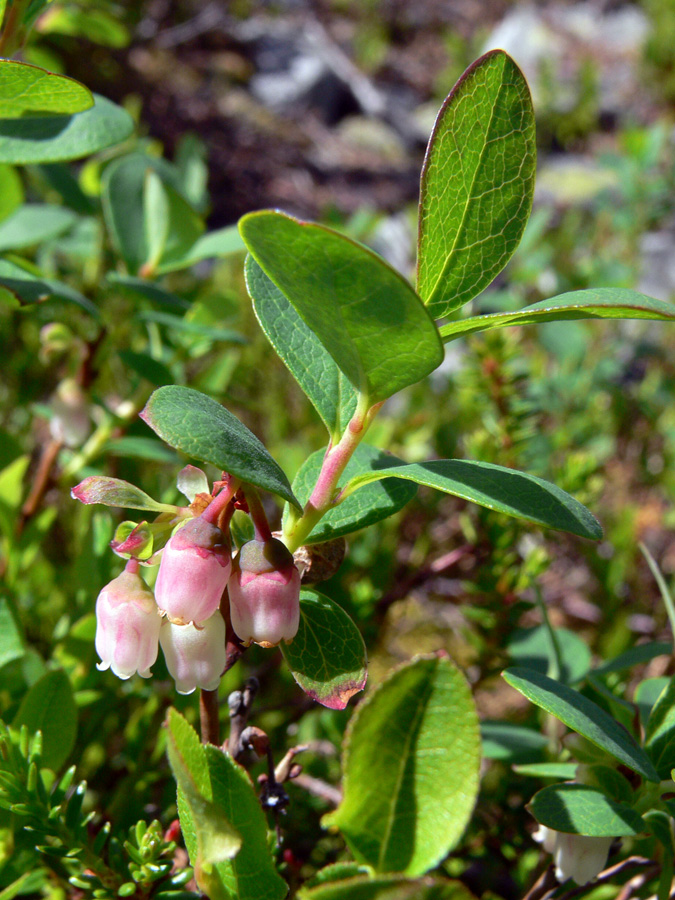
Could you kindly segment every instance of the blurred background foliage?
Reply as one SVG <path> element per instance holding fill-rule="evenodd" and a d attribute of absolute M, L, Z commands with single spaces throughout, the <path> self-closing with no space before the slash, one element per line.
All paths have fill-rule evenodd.
<path fill-rule="evenodd" d="M 72 502 L 68 490 L 86 475 L 103 473 L 130 480 L 158 499 L 178 501 L 175 480 L 182 461 L 152 436 L 136 415 L 155 386 L 183 383 L 217 397 L 262 439 L 290 476 L 325 441 L 321 424 L 257 326 L 243 285 L 242 254 L 232 251 L 156 277 L 156 294 L 133 281 L 143 274 L 125 252 L 115 225 L 116 171 L 133 153 L 153 162 L 198 223 L 221 229 L 252 209 L 274 206 L 336 226 L 372 246 L 407 273 L 413 265 L 417 178 L 434 111 L 464 67 L 488 46 L 505 46 L 524 68 L 534 92 L 540 154 L 536 208 L 521 247 L 503 275 L 474 304 L 482 312 L 516 308 L 560 292 L 591 286 L 635 287 L 667 301 L 675 295 L 675 6 L 667 0 L 643 0 L 642 4 L 465 2 L 459 0 L 278 2 L 155 0 L 128 2 L 53 3 L 38 22 L 24 59 L 73 76 L 128 109 L 137 120 L 137 137 L 81 163 L 0 168 L 0 251 L 25 259 L 93 301 L 101 318 L 59 298 L 20 308 L 7 292 L 0 294 L 0 514 L 3 627 L 16 629 L 16 653 L 1 661 L 0 715 L 12 723 L 26 690 L 56 666 L 64 669 L 75 692 L 79 726 L 66 755 L 89 785 L 84 806 L 123 831 L 142 818 L 168 825 L 175 815 L 174 785 L 165 762 L 162 722 L 171 703 L 195 722 L 195 697 L 177 697 L 160 658 L 151 683 L 95 671 L 93 606 L 98 591 L 121 567 L 107 547 L 122 514 Z M 322 588 L 356 619 L 368 646 L 371 687 L 393 666 L 416 653 L 446 649 L 468 675 L 482 717 L 532 724 L 537 714 L 497 678 L 505 664 L 539 653 L 542 602 L 554 626 L 572 632 L 574 659 L 609 658 L 644 640 L 672 640 L 656 583 L 637 546 L 643 540 L 670 582 L 675 571 L 675 366 L 668 324 L 564 322 L 496 331 L 450 345 L 442 369 L 386 404 L 369 440 L 411 461 L 433 456 L 474 458 L 531 471 L 560 485 L 592 509 L 606 530 L 600 546 L 539 530 L 425 489 L 400 514 L 350 539 L 346 564 Z M 480 802 L 466 841 L 443 867 L 479 894 L 519 897 L 532 879 L 541 856 L 527 835 L 534 825 L 523 807 L 538 784 L 530 777 L 503 778 L 511 757 L 486 763 Z M 279 758 L 291 744 L 309 742 L 304 771 L 333 784 L 340 778 L 337 751 L 349 715 L 318 708 L 295 685 L 279 654 L 253 648 L 222 681 L 222 699 L 254 673 L 262 684 L 253 720 L 270 734 Z M 340 838 L 319 829 L 326 802 L 294 785 L 284 826 L 284 872 L 293 885 L 344 853 Z M 28 842 L 14 846 L 9 813 L 0 810 L 0 889 L 36 863 Z M 613 688 L 631 701 L 637 680 L 673 674 L 670 656 L 659 656 L 645 667 L 614 675 Z M 59 210 L 53 221 L 2 228 L 25 202 Z"/>

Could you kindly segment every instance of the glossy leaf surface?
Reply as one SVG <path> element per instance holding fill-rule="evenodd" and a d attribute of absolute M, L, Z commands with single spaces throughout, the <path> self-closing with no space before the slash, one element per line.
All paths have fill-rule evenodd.
<path fill-rule="evenodd" d="M 512 516 L 595 540 L 602 538 L 602 529 L 589 510 L 560 488 L 535 476 L 492 464 L 465 460 L 436 460 L 428 462 L 411 464 L 390 461 L 388 467 L 352 477 L 344 489 L 349 494 L 377 480 L 393 477 L 406 479 L 476 503 L 487 508 Z"/>
<path fill-rule="evenodd" d="M 125 110 L 100 96 L 94 95 L 94 106 L 90 109 L 68 116 L 59 115 L 37 116 L 21 119 L 0 121 L 0 162 L 19 164 L 29 164 L 51 162 L 81 158 L 126 140 L 133 132 L 133 120 Z"/>
<path fill-rule="evenodd" d="M 436 368 L 442 360 L 443 352 L 437 328 L 410 284 L 383 260 L 367 248 L 323 226 L 302 222 L 280 213 L 266 211 L 248 214 L 240 222 L 240 232 L 251 254 L 263 270 L 293 305 L 355 388 L 375 403 L 418 381 Z"/>
<path fill-rule="evenodd" d="M 284 472 L 255 435 L 227 410 L 214 400 L 199 392 L 182 386 L 164 386 L 154 392 L 140 416 L 166 443 L 194 458 L 212 464 L 218 468 L 251 484 L 276 494 L 300 508 Z"/>
<path fill-rule="evenodd" d="M 93 106 L 94 100 L 92 93 L 82 84 L 67 76 L 55 74 L 37 66 L 9 59 L 0 59 L 0 119 L 14 119 L 32 115 L 58 114 L 69 115 L 86 110 Z"/>
<path fill-rule="evenodd" d="M 356 391 L 318 338 L 301 317 L 295 308 L 281 291 L 263 271 L 250 254 L 245 265 L 247 287 L 252 300 L 255 313 L 262 328 L 273 347 L 316 409 L 331 435 L 338 435 L 344 430 L 356 407 Z"/>
<path fill-rule="evenodd" d="M 409 481 L 376 479 L 348 497 L 337 506 L 329 510 L 316 526 L 304 543 L 318 543 L 348 534 L 382 520 L 400 510 L 416 495 L 417 487 Z M 393 456 L 366 444 L 359 444 L 338 483 L 341 488 L 352 479 L 379 471 L 397 461 Z M 293 491 L 303 505 L 308 500 L 320 471 L 325 451 L 314 452 L 303 464 L 293 480 Z M 285 510 L 285 521 L 289 510 Z"/>
<path fill-rule="evenodd" d="M 532 205 L 536 157 L 534 113 L 527 83 L 513 60 L 501 49 L 486 54 L 469 67 L 443 104 L 430 139 L 422 172 L 418 248 L 418 292 L 436 319 L 460 307 L 481 292 L 505 266 L 520 242 Z"/>
<path fill-rule="evenodd" d="M 440 332 L 445 343 L 472 333 L 512 325 L 522 325 L 553 321 L 596 318 L 617 319 L 630 319 L 675 320 L 675 305 L 649 297 L 632 290 L 616 288 L 599 288 L 569 292 L 531 305 L 517 311 L 476 316 L 449 323 L 441 327 Z"/>
<path fill-rule="evenodd" d="M 597 837 L 612 837 L 631 836 L 647 830 L 644 822 L 639 814 L 627 804 L 617 802 L 600 790 L 581 784 L 562 784 L 547 786 L 535 794 L 529 805 L 530 810 L 539 823 L 557 831 Z"/>
<path fill-rule="evenodd" d="M 659 782 L 659 777 L 647 755 L 626 730 L 599 706 L 578 692 L 535 671 L 519 668 L 505 670 L 503 676 L 508 683 L 534 703 L 558 718 L 567 726 L 650 781 Z"/>
<path fill-rule="evenodd" d="M 365 687 L 367 675 L 365 646 L 358 628 L 346 612 L 333 600 L 314 590 L 302 589 L 300 596 L 300 623 L 297 635 L 291 643 L 282 643 L 281 650 L 295 680 L 310 697 L 325 706 L 334 709 L 344 709 L 352 696 Z"/>
<path fill-rule="evenodd" d="M 671 679 L 669 684 L 656 701 L 649 717 L 646 730 L 645 748 L 662 778 L 670 778 L 670 770 L 675 767 L 675 679 Z"/>
<path fill-rule="evenodd" d="M 478 721 L 470 690 L 462 675 L 447 658 L 421 658 L 398 669 L 359 705 L 351 721 L 344 746 L 344 799 L 336 811 L 323 818 L 327 825 L 339 827 L 355 857 L 382 872 L 400 872 L 415 877 L 436 866 L 459 840 L 473 809 L 477 793 L 480 750 Z"/>

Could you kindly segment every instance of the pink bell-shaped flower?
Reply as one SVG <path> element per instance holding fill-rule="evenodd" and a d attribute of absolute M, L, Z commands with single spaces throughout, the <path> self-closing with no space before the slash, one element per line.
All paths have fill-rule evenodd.
<path fill-rule="evenodd" d="M 253 540 L 243 545 L 233 564 L 232 574 L 228 583 L 232 627 L 241 641 L 248 644 L 252 641 L 266 647 L 276 646 L 282 639 L 289 641 L 296 635 L 299 624 L 299 605 L 300 575 L 293 561 L 292 555 L 281 541 L 271 538 L 267 541 Z"/>
<path fill-rule="evenodd" d="M 207 690 L 217 690 L 226 662 L 225 622 L 220 612 L 216 612 L 199 626 L 193 624 L 181 625 L 165 622 L 162 626 L 159 639 L 170 674 L 175 680 L 178 694 L 191 694 L 197 687 Z"/>
<path fill-rule="evenodd" d="M 139 574 L 139 560 L 130 559 L 124 571 L 101 590 L 96 603 L 97 628 L 95 639 L 96 650 L 102 661 L 97 666 L 99 670 L 111 669 L 120 678 L 126 680 L 137 671 L 144 678 L 150 677 L 150 668 L 157 659 L 161 618 L 152 593 Z"/>
<path fill-rule="evenodd" d="M 200 516 L 190 520 L 169 539 L 163 551 L 155 588 L 156 601 L 159 607 L 174 624 L 200 623 L 208 619 L 217 611 L 231 571 L 231 555 L 227 541 L 221 530 Z"/>

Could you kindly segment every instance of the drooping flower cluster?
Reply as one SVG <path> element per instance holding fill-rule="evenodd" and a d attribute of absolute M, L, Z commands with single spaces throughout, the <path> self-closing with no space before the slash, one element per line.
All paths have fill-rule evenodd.
<path fill-rule="evenodd" d="M 226 665 L 226 627 L 223 615 L 228 609 L 235 635 L 246 645 L 255 642 L 265 647 L 275 646 L 282 640 L 290 641 L 298 631 L 300 575 L 286 546 L 271 536 L 259 502 L 255 497 L 255 540 L 243 544 L 233 563 L 228 525 L 235 505 L 236 487 L 230 480 L 220 483 L 221 490 L 211 496 L 204 473 L 189 465 L 179 475 L 178 485 L 192 503 L 189 510 L 175 508 L 177 515 L 168 521 L 180 523 L 162 549 L 149 558 L 150 565 L 161 555 L 154 593 L 140 575 L 141 560 L 133 554 L 122 573 L 102 589 L 96 602 L 97 628 L 95 646 L 101 660 L 99 670 L 110 669 L 123 680 L 136 673 L 147 679 L 161 645 L 168 669 L 179 693 L 190 694 L 197 688 L 216 690 Z M 145 530 L 136 527 L 125 540 L 112 542 L 118 554 L 142 553 L 143 542 L 154 526 L 145 524 Z M 84 502 L 99 502 L 102 493 L 114 479 L 98 479 L 95 484 L 84 482 L 72 491 L 74 496 Z M 157 534 L 167 530 L 167 512 L 157 518 Z"/>

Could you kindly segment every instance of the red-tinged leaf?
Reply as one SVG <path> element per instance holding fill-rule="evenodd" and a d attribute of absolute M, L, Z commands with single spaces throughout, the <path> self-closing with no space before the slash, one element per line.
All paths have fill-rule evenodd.
<path fill-rule="evenodd" d="M 300 599 L 300 624 L 298 632 L 293 642 L 281 644 L 282 652 L 296 681 L 310 697 L 328 708 L 340 710 L 344 709 L 352 696 L 364 688 L 367 678 L 366 655 L 364 642 L 356 625 L 341 607 L 324 595 L 313 590 L 302 589 Z"/>
<path fill-rule="evenodd" d="M 117 507 L 138 509 L 159 512 L 168 512 L 175 513 L 179 507 L 157 502 L 139 488 L 123 480 L 104 476 L 91 476 L 84 479 L 81 483 L 71 490 L 71 496 L 85 504 L 100 504 Z"/>

